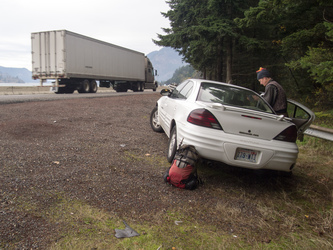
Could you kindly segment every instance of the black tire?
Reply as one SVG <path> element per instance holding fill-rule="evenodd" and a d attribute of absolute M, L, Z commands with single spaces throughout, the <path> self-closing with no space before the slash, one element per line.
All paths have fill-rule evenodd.
<path fill-rule="evenodd" d="M 158 124 L 158 111 L 157 107 L 154 107 L 154 108 L 151 113 L 150 118 L 150 123 L 151 127 L 153 130 L 153 131 L 161 133 L 162 131 L 163 133 L 163 131 L 162 127 Z"/>
<path fill-rule="evenodd" d="M 139 88 L 140 83 L 138 82 L 134 83 L 132 85 L 132 91 L 134 92 L 138 92 L 140 87 Z"/>
<path fill-rule="evenodd" d="M 88 80 L 85 80 L 81 82 L 81 85 L 79 89 L 78 90 L 79 93 L 89 93 L 90 89 L 90 84 Z"/>
<path fill-rule="evenodd" d="M 93 79 L 90 83 L 90 85 L 89 92 L 92 93 L 96 93 L 98 88 L 97 85 L 96 81 L 94 80 Z"/>
<path fill-rule="evenodd" d="M 175 156 L 177 149 L 177 133 L 176 124 L 172 129 L 170 135 L 168 143 L 167 159 L 170 164 L 173 160 Z"/>

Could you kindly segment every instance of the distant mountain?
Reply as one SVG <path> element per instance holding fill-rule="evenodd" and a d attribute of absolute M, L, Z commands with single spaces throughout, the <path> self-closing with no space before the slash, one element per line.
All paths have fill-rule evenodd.
<path fill-rule="evenodd" d="M 178 54 L 178 52 L 173 49 L 168 47 L 165 47 L 161 49 L 162 50 L 152 52 L 147 55 L 154 67 L 158 72 L 158 76 L 156 78 L 157 81 L 166 81 L 170 79 L 173 75 L 176 70 L 181 67 L 186 65 L 188 64 L 182 61 L 182 57 Z"/>
<path fill-rule="evenodd" d="M 0 66 L 0 83 L 28 83 L 37 82 L 40 80 L 33 80 L 32 77 L 32 72 L 25 68 L 12 68 L 4 67 Z"/>

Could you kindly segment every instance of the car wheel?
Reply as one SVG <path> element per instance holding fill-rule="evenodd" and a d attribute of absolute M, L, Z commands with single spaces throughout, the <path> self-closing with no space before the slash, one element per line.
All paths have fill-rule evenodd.
<path fill-rule="evenodd" d="M 175 125 L 172 129 L 169 140 L 168 145 L 167 159 L 170 164 L 173 160 L 175 156 L 177 148 L 177 132 L 176 127 Z"/>
<path fill-rule="evenodd" d="M 152 127 L 153 131 L 158 132 L 163 132 L 163 131 L 162 127 L 158 124 L 158 110 L 156 106 L 152 111 L 150 117 L 150 121 L 151 129 Z"/>

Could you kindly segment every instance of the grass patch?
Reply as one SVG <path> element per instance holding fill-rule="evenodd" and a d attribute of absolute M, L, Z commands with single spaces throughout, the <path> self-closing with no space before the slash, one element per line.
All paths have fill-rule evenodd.
<path fill-rule="evenodd" d="M 333 218 L 333 195 L 331 191 L 331 200 L 323 204 L 323 200 L 316 197 L 309 198 L 308 193 L 313 193 L 311 182 L 308 190 L 303 189 L 290 191 L 282 190 L 272 197 L 264 196 L 254 199 L 245 191 L 241 193 L 243 207 L 239 205 L 237 192 L 229 194 L 230 198 L 227 202 L 220 201 L 213 207 L 199 206 L 195 205 L 191 206 L 176 207 L 153 215 L 153 220 L 149 222 L 141 222 L 126 218 L 120 218 L 116 215 L 99 209 L 79 200 L 73 200 L 66 198 L 65 194 L 54 194 L 54 204 L 39 215 L 51 223 L 61 224 L 61 233 L 57 241 L 51 245 L 49 249 L 240 249 L 260 249 L 265 248 L 278 249 L 312 249 L 319 248 L 328 249 L 333 246 L 332 230 Z M 141 235 L 137 237 L 120 239 L 115 238 L 115 229 L 124 229 L 123 219 Z M 35 206 L 21 199 L 19 209 L 28 213 L 33 211 Z M 211 217 L 224 222 L 222 224 L 201 220 L 207 214 Z M 250 203 L 253 207 L 254 213 L 244 210 Z"/>
<path fill-rule="evenodd" d="M 49 249 L 205 249 L 333 249 L 333 194 L 332 145 L 322 140 L 306 136 L 304 141 L 299 143 L 300 153 L 293 177 L 286 178 L 275 174 L 258 176 L 255 172 L 221 165 L 217 166 L 211 166 L 205 162 L 201 163 L 198 168 L 199 176 L 205 178 L 205 184 L 196 191 L 186 191 L 184 202 L 175 202 L 174 206 L 150 215 L 150 221 L 136 220 L 132 218 L 121 218 L 116 214 L 96 207 L 86 201 L 70 199 L 65 193 L 45 193 L 39 190 L 32 190 L 32 195 L 36 193 L 53 202 L 42 210 L 32 197 L 9 197 L 15 202 L 15 210 L 41 218 L 52 224 L 59 225 L 60 231 L 58 238 L 50 245 Z M 129 162 L 150 164 L 159 168 L 169 166 L 164 157 L 145 155 L 130 151 L 124 151 L 124 158 Z M 115 229 L 124 229 L 123 219 L 139 233 L 138 237 L 119 239 L 115 238 Z M 207 205 L 205 201 L 206 196 L 216 201 Z M 176 189 L 169 189 L 168 192 L 172 192 Z"/>
<path fill-rule="evenodd" d="M 121 218 L 107 212 L 99 209 L 79 200 L 71 200 L 66 198 L 64 194 L 53 195 L 54 205 L 40 214 L 37 214 L 37 210 L 33 209 L 35 206 L 22 199 L 18 199 L 18 209 L 27 213 L 31 212 L 38 216 L 42 217 L 50 223 L 60 224 L 62 230 L 57 241 L 52 244 L 48 249 L 153 249 L 191 249 L 196 248 L 200 249 L 213 248 L 217 246 L 234 246 L 235 237 L 217 229 L 215 226 L 203 225 L 197 222 L 192 218 L 176 210 L 168 211 L 155 215 L 156 223 L 139 223 L 128 219 L 127 223 L 141 235 L 137 237 L 118 239 L 115 236 L 115 229 L 124 229 L 125 227 Z M 244 243 L 237 243 L 237 246 L 244 246 Z"/>
<path fill-rule="evenodd" d="M 332 110 L 328 110 L 324 111 L 315 112 L 316 120 L 315 118 L 314 124 L 320 126 L 333 129 L 333 108 Z"/>
<path fill-rule="evenodd" d="M 328 180 L 333 180 L 333 142 L 309 136 L 305 136 L 303 142 L 298 142 L 299 152 L 298 165 L 301 165 L 305 170 L 310 171 L 306 174 L 311 175 L 319 175 Z"/>
<path fill-rule="evenodd" d="M 62 199 L 60 203 L 49 212 L 50 216 L 49 218 L 62 224 L 68 230 L 63 232 L 61 239 L 50 247 L 50 249 L 159 249 L 215 249 L 229 249 L 235 247 L 246 247 L 245 243 L 238 241 L 236 236 L 231 234 L 227 234 L 213 226 L 199 224 L 192 218 L 186 216 L 178 211 L 169 211 L 159 214 L 159 221 L 153 224 L 149 223 L 140 223 L 129 221 L 127 223 L 141 235 L 137 237 L 119 239 L 115 238 L 114 228 L 122 229 L 125 227 L 120 218 L 114 217 L 107 213 L 92 207 L 79 201 L 70 201 Z"/>
<path fill-rule="evenodd" d="M 333 142 L 331 141 L 326 140 L 318 138 L 305 135 L 303 141 L 297 141 L 298 146 L 300 150 L 307 150 L 308 152 L 312 152 L 320 156 L 322 155 L 325 156 L 333 155 Z"/>

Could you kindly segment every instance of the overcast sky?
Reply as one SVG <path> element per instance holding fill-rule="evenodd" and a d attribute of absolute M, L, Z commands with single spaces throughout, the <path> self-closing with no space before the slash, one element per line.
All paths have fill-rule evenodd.
<path fill-rule="evenodd" d="M 160 12 L 167 12 L 169 7 L 165 0 L 93 0 L 89 1 L 69 0 L 11 0 L 9 1 L 1 1 L 0 44 L 0 66 L 7 67 L 26 68 L 31 70 L 31 33 L 35 32 L 64 29 L 110 43 L 145 53 L 147 54 L 153 51 L 162 49 L 152 42 L 152 39 L 157 39 L 157 33 L 164 34 L 162 28 L 169 28 L 169 20 L 162 16 Z"/>

